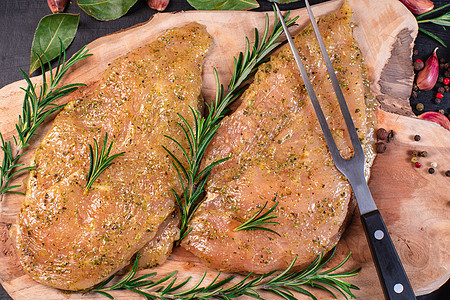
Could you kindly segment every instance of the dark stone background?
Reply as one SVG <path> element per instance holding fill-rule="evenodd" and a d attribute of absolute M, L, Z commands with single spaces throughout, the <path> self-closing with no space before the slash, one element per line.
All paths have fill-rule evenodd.
<path fill-rule="evenodd" d="M 0 88 L 13 82 L 23 79 L 19 69 L 28 70 L 30 62 L 30 51 L 34 32 L 40 19 L 46 15 L 51 13 L 46 0 L 0 0 Z M 98 21 L 86 14 L 76 5 L 76 1 L 72 0 L 65 12 L 80 14 L 80 21 L 77 34 L 73 42 L 67 51 L 68 58 L 83 46 L 100 37 L 148 20 L 156 12 L 149 8 L 144 0 L 139 0 L 124 17 L 117 20 L 105 22 Z M 420 58 L 425 62 L 426 58 L 430 55 L 436 46 L 440 46 L 438 53 L 439 58 L 444 58 L 450 61 L 450 50 L 439 45 L 433 40 L 419 33 L 415 48 L 418 52 L 414 59 Z M 414 109 L 418 102 L 424 103 L 425 111 L 444 109 L 446 115 L 450 114 L 450 93 L 446 93 L 439 106 L 433 103 L 436 93 L 435 88 L 431 91 L 418 93 L 418 98 L 411 99 L 411 104 Z M 431 24 L 425 24 L 420 26 L 437 35 L 450 47 L 450 29 L 444 30 L 442 26 Z M 420 300 L 450 299 L 450 285 L 448 281 L 444 286 L 430 295 L 419 297 Z M 171 0 L 166 11 L 171 12 L 193 9 L 185 0 Z M 303 0 L 292 4 L 280 5 L 283 10 L 304 7 Z M 265 11 L 272 10 L 272 4 L 266 1 L 260 1 L 261 7 L 256 11 Z M 11 299 L 0 285 L 0 300 L 7 300 Z M 450 2 L 448 0 L 434 0 L 435 7 L 439 7 Z M 309 0 L 312 5 L 317 3 L 324 2 L 324 0 Z M 420 112 L 413 110 L 416 114 Z"/>

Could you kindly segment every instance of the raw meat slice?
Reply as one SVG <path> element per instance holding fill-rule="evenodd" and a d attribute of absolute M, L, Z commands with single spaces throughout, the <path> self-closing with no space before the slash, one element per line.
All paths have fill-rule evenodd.
<path fill-rule="evenodd" d="M 334 166 L 321 130 L 289 47 L 285 46 L 281 52 L 259 68 L 254 81 L 245 93 L 237 110 L 224 120 L 206 153 L 207 163 L 226 157 L 231 158 L 214 169 L 207 183 L 205 202 L 200 207 L 190 225 L 192 230 L 182 243 L 183 247 L 192 252 L 210 267 L 229 272 L 247 272 L 266 273 L 273 270 L 286 268 L 297 255 L 296 265 L 307 265 L 322 251 L 328 251 L 336 245 L 354 208 L 351 189 L 346 179 Z M 374 157 L 373 147 L 374 106 L 365 75 L 365 70 L 360 52 L 352 35 L 351 8 L 345 3 L 340 10 L 321 19 L 319 26 L 345 96 L 367 158 L 366 171 L 367 176 Z M 294 39 L 299 50 L 337 144 L 344 158 L 352 155 L 351 143 L 315 37 L 310 25 Z M 278 202 L 276 211 L 278 225 L 266 225 L 281 235 L 261 230 L 234 230 L 267 203 L 266 211 Z"/>
<path fill-rule="evenodd" d="M 70 102 L 54 121 L 53 126 L 37 149 L 33 163 L 36 168 L 30 175 L 26 197 L 13 232 L 17 255 L 24 270 L 36 281 L 56 288 L 68 290 L 80 290 L 88 288 L 104 280 L 129 263 L 134 254 L 152 240 L 161 224 L 173 213 L 176 205 L 171 189 L 181 192 L 180 181 L 162 144 L 181 157 L 178 148 L 165 135 L 171 136 L 187 146 L 183 133 L 174 123 L 180 120 L 178 112 L 193 125 L 193 119 L 188 106 L 202 107 L 201 90 L 202 63 L 211 42 L 211 38 L 203 25 L 192 23 L 183 27 L 169 30 L 150 44 L 137 49 L 114 61 L 105 72 L 92 93 L 80 99 Z M 89 165 L 89 155 L 88 144 L 93 144 L 94 137 L 100 144 L 105 132 L 114 143 L 111 154 L 125 151 L 124 155 L 114 160 L 114 164 L 103 172 L 89 191 L 85 189 Z M 158 262 L 164 261 L 168 251 L 162 257 L 156 252 Z M 163 239 L 170 244 L 172 239 Z"/>

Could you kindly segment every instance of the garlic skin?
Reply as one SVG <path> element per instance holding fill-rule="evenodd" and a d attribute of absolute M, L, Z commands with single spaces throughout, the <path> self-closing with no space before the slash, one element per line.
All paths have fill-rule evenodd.
<path fill-rule="evenodd" d="M 450 131 L 450 122 L 448 118 L 444 115 L 440 113 L 432 111 L 428 111 L 430 112 L 426 112 L 420 115 L 419 116 L 420 119 L 431 121 L 436 123 L 448 130 Z"/>
<path fill-rule="evenodd" d="M 50 8 L 53 14 L 56 13 L 62 13 L 67 5 L 68 1 L 69 0 L 47 0 L 49 8 Z"/>
<path fill-rule="evenodd" d="M 425 63 L 425 67 L 418 73 L 416 79 L 416 83 L 419 89 L 425 91 L 431 90 L 433 88 L 437 81 L 439 73 L 439 63 L 438 58 L 436 52 L 438 48 L 437 46 L 433 53 L 427 60 Z"/>
<path fill-rule="evenodd" d="M 418 15 L 431 11 L 434 7 L 434 3 L 430 0 L 400 0 L 412 13 Z"/>
<path fill-rule="evenodd" d="M 160 11 L 164 11 L 169 3 L 169 0 L 147 0 L 147 3 L 150 8 Z"/>

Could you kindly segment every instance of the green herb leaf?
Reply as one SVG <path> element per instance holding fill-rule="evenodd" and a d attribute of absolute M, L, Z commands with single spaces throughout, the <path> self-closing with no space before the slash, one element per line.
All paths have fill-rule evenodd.
<path fill-rule="evenodd" d="M 196 9 L 199 10 L 247 10 L 257 8 L 260 6 L 256 0 L 188 0 L 188 3 Z"/>
<path fill-rule="evenodd" d="M 278 200 L 273 207 L 263 214 L 261 214 L 266 207 L 268 202 L 266 202 L 262 208 L 255 214 L 250 218 L 242 224 L 234 229 L 234 231 L 247 230 L 263 230 L 271 232 L 276 234 L 280 237 L 280 234 L 273 230 L 262 226 L 266 225 L 273 224 L 279 224 L 279 222 L 273 221 L 270 221 L 277 218 L 276 213 L 271 214 L 275 209 L 279 203 Z"/>
<path fill-rule="evenodd" d="M 450 26 L 450 12 L 432 19 L 420 20 L 419 19 L 418 23 L 424 23 L 428 22 L 433 23 L 439 25 L 446 26 Z"/>
<path fill-rule="evenodd" d="M 99 293 L 109 298 L 114 299 L 108 292 L 114 290 L 127 290 L 142 295 L 147 299 L 232 299 L 242 296 L 247 296 L 258 299 L 263 299 L 259 292 L 264 291 L 292 300 L 296 299 L 293 292 L 301 293 L 308 296 L 312 299 L 318 299 L 310 292 L 300 286 L 307 286 L 324 290 L 334 295 L 333 291 L 337 291 L 348 300 L 348 296 L 355 298 L 351 289 L 359 290 L 359 287 L 341 280 L 344 278 L 356 276 L 361 268 L 346 272 L 334 273 L 348 261 L 351 253 L 338 265 L 325 271 L 321 271 L 335 254 L 335 248 L 328 259 L 324 259 L 323 253 L 316 258 L 308 267 L 299 271 L 292 271 L 296 261 L 296 257 L 284 271 L 275 275 L 275 271 L 263 275 L 255 276 L 251 273 L 234 285 L 230 286 L 230 282 L 236 277 L 230 275 L 219 281 L 220 273 L 207 285 L 203 284 L 207 274 L 206 270 L 197 283 L 187 284 L 193 280 L 191 276 L 178 284 L 177 270 L 158 280 L 151 279 L 158 276 L 157 272 L 135 278 L 139 257 L 139 252 L 136 258 L 131 271 L 113 286 L 105 287 L 106 283 L 102 284 L 91 292 Z M 110 282 L 113 276 L 105 282 Z"/>
<path fill-rule="evenodd" d="M 60 54 L 60 40 L 65 50 L 70 45 L 74 38 L 77 31 L 79 20 L 79 14 L 58 13 L 46 16 L 41 19 L 36 29 L 33 40 L 31 51 L 30 74 L 32 73 L 40 67 L 39 59 L 44 60 L 45 55 L 45 59 L 50 61 Z"/>
<path fill-rule="evenodd" d="M 98 20 L 105 21 L 114 20 L 119 18 L 126 14 L 131 7 L 138 1 L 136 0 L 78 0 L 78 6 L 89 15 L 93 17 Z"/>
<path fill-rule="evenodd" d="M 450 2 L 449 4 L 447 4 L 438 8 L 434 9 L 433 10 L 421 15 L 417 16 L 416 19 L 419 20 L 426 16 L 431 15 L 429 14 L 433 14 L 441 10 L 445 9 L 450 6 Z"/>
<path fill-rule="evenodd" d="M 424 29 L 420 28 L 419 27 L 419 31 L 429 36 L 434 39 L 446 48 L 447 48 L 447 46 L 439 37 L 428 31 Z"/>
<path fill-rule="evenodd" d="M 89 143 L 90 162 L 90 166 L 87 178 L 86 190 L 90 189 L 92 185 L 97 179 L 100 175 L 105 170 L 114 163 L 112 161 L 119 156 L 123 156 L 125 152 L 118 153 L 111 156 L 109 156 L 110 152 L 112 148 L 113 143 L 112 141 L 108 147 L 107 144 L 107 140 L 108 136 L 106 132 L 103 140 L 103 144 L 101 149 L 99 152 L 99 146 L 96 139 L 94 139 L 94 148 Z"/>

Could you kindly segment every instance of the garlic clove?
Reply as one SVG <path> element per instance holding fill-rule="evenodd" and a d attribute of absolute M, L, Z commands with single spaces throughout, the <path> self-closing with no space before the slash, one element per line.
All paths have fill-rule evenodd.
<path fill-rule="evenodd" d="M 49 8 L 51 9 L 52 13 L 59 13 L 63 12 L 66 6 L 67 6 L 68 0 L 47 0 Z"/>
<path fill-rule="evenodd" d="M 437 81 L 439 73 L 439 63 L 438 58 L 436 52 L 438 48 L 437 46 L 432 54 L 425 63 L 425 67 L 418 73 L 416 79 L 416 83 L 419 89 L 425 91 L 431 90 L 435 85 Z"/>
<path fill-rule="evenodd" d="M 450 130 L 450 122 L 448 118 L 444 115 L 440 113 L 429 111 L 431 112 L 426 112 L 420 115 L 419 114 L 419 118 L 437 123 L 438 124 L 448 130 Z"/>
<path fill-rule="evenodd" d="M 434 3 L 430 0 L 400 0 L 412 13 L 418 15 L 431 11 L 434 7 Z"/>
<path fill-rule="evenodd" d="M 150 8 L 160 11 L 164 11 L 169 3 L 169 0 L 147 0 L 147 3 Z"/>

